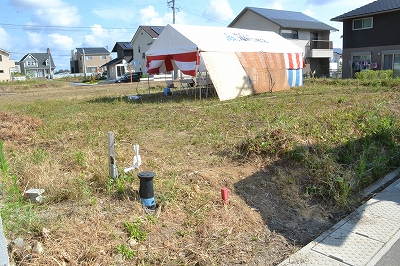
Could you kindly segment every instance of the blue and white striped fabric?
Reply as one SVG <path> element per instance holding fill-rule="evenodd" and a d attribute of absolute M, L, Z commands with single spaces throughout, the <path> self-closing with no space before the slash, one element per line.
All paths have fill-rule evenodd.
<path fill-rule="evenodd" d="M 302 69 L 287 69 L 288 81 L 290 87 L 303 86 L 303 78 Z"/>

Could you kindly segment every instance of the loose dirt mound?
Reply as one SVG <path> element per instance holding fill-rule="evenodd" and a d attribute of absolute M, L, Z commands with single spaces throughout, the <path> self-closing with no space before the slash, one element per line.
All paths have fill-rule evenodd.
<path fill-rule="evenodd" d="M 12 141 L 25 142 L 30 140 L 30 134 L 32 130 L 37 130 L 42 123 L 41 120 L 34 118 L 21 115 L 5 113 L 6 112 L 0 112 L 0 139 L 6 141 Z"/>

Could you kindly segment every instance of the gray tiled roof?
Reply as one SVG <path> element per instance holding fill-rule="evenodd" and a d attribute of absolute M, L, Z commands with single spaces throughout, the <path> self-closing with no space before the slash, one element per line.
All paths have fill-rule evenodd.
<path fill-rule="evenodd" d="M 102 65 L 101 67 L 109 66 L 119 64 L 122 62 L 123 58 L 116 58 Z"/>
<path fill-rule="evenodd" d="M 106 49 L 103 47 L 91 47 L 93 48 L 87 47 L 89 48 L 84 47 L 84 48 L 76 48 L 77 52 L 83 55 L 83 49 L 84 49 L 85 55 L 89 55 L 110 54 L 110 52 Z"/>
<path fill-rule="evenodd" d="M 331 21 L 343 21 L 344 19 L 362 16 L 377 13 L 387 12 L 389 11 L 400 10 L 400 0 L 378 0 L 348 12 L 338 16 L 331 19 Z"/>
<path fill-rule="evenodd" d="M 23 58 L 18 62 L 23 62 L 29 55 L 33 56 L 38 62 L 38 66 L 36 67 L 29 67 L 32 68 L 40 68 L 46 65 L 46 61 L 49 59 L 49 55 L 46 53 L 30 53 L 23 56 Z M 56 67 L 52 57 L 50 53 L 51 63 L 52 68 L 54 68 Z"/>
<path fill-rule="evenodd" d="M 133 50 L 133 48 L 130 42 L 116 42 L 115 46 L 113 47 L 112 52 L 117 52 L 117 45 L 118 45 L 124 50 Z"/>
<path fill-rule="evenodd" d="M 342 49 L 338 48 L 333 48 L 333 52 L 341 55 L 342 53 Z"/>
<path fill-rule="evenodd" d="M 227 26 L 230 27 L 238 21 L 243 14 L 247 11 L 251 11 L 267 19 L 284 28 L 308 29 L 317 30 L 329 30 L 338 31 L 337 29 L 326 24 L 311 17 L 299 12 L 280 10 L 251 7 L 245 7 L 243 11 Z"/>
<path fill-rule="evenodd" d="M 147 34 L 153 38 L 158 38 L 159 35 L 165 27 L 166 26 L 140 26 Z"/>

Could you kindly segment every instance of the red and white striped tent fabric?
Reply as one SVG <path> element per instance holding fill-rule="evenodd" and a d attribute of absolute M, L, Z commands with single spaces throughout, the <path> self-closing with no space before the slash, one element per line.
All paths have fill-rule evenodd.
<path fill-rule="evenodd" d="M 187 75 L 196 76 L 197 72 L 208 71 L 220 100 L 226 100 L 261 92 L 272 91 L 273 86 L 274 91 L 289 89 L 289 84 L 286 69 L 303 69 L 303 49 L 297 46 L 274 32 L 249 30 L 233 28 L 185 25 L 167 25 L 146 53 L 147 74 L 155 74 L 178 70 Z M 275 77 L 269 89 L 265 81 L 271 79 Z M 271 67 L 279 69 L 279 73 L 272 71 Z M 273 57 L 275 63 L 267 61 Z M 253 59 L 257 61 L 257 64 L 253 64 Z M 276 82 L 279 78 L 280 83 Z M 273 56 L 264 56 L 268 54 Z"/>
<path fill-rule="evenodd" d="M 196 67 L 201 71 L 204 66 L 200 65 L 202 52 L 258 52 L 281 53 L 285 55 L 286 69 L 297 69 L 302 68 L 303 62 L 302 49 L 274 32 L 266 31 L 258 31 L 232 28 L 171 24 L 168 24 L 164 29 L 146 53 L 147 65 L 147 73 L 152 74 L 164 73 L 170 71 L 179 69 L 185 74 L 195 76 Z"/>

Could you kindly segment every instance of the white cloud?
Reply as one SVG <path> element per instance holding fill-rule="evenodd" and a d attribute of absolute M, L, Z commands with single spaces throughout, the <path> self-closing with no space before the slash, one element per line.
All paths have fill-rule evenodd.
<path fill-rule="evenodd" d="M 83 46 L 90 46 L 103 47 L 109 45 L 115 45 L 114 41 L 117 40 L 125 40 L 127 39 L 127 31 L 122 29 L 123 30 L 114 30 L 104 29 L 101 25 L 97 24 L 96 24 L 92 26 L 91 27 L 91 33 L 84 36 L 84 41 Z M 109 44 L 111 39 L 113 43 Z M 128 37 L 129 41 L 131 37 L 131 36 Z"/>
<path fill-rule="evenodd" d="M 153 6 L 149 6 L 140 10 L 139 9 L 139 13 L 137 23 L 141 25 L 161 25 L 172 24 L 173 20 L 173 15 L 172 11 L 168 13 L 161 15 L 157 12 Z M 185 24 L 187 23 L 186 19 L 186 15 L 184 12 L 178 11 L 175 15 L 175 22 L 178 24 Z"/>
<path fill-rule="evenodd" d="M 72 38 L 55 33 L 56 34 L 50 34 L 48 35 L 49 39 L 49 47 L 55 47 L 57 50 L 68 51 L 72 49 L 73 49 L 73 45 L 74 43 Z"/>
<path fill-rule="evenodd" d="M 10 0 L 10 4 L 14 6 L 16 9 L 27 10 L 34 10 L 33 15 L 34 14 L 31 18 L 32 21 L 41 25 L 58 26 L 74 26 L 79 24 L 81 17 L 78 13 L 78 8 L 68 3 L 61 0 L 49 0 L 45 1 L 29 0 Z"/>
<path fill-rule="evenodd" d="M 266 4 L 262 6 L 259 7 L 263 8 L 279 10 L 289 10 L 289 11 L 293 9 L 286 7 L 285 8 L 283 7 L 284 3 L 290 1 L 288 0 L 277 0 L 271 3 Z"/>
<path fill-rule="evenodd" d="M 10 35 L 1 27 L 0 28 L 0 48 L 7 50 L 11 48 L 11 42 L 12 40 Z"/>
<path fill-rule="evenodd" d="M 29 40 L 29 46 L 34 47 L 39 47 L 39 45 L 41 45 L 43 41 L 43 38 L 41 34 L 33 32 L 27 32 Z"/>
<path fill-rule="evenodd" d="M 272 5 L 272 9 L 281 10 L 283 10 L 283 7 L 281 2 L 274 2 Z"/>
<path fill-rule="evenodd" d="M 81 17 L 78 13 L 78 7 L 65 5 L 64 4 L 58 7 L 40 9 L 36 10 L 35 15 L 32 20 L 41 24 L 53 26 L 74 26 L 79 24 Z"/>
<path fill-rule="evenodd" d="M 229 4 L 230 3 L 226 0 L 211 0 L 205 11 L 203 15 L 210 20 L 227 20 L 231 19 L 235 17 L 235 15 Z"/>
<path fill-rule="evenodd" d="M 313 11 L 309 8 L 303 11 L 302 12 L 302 13 L 311 17 L 314 17 L 315 15 Z"/>

